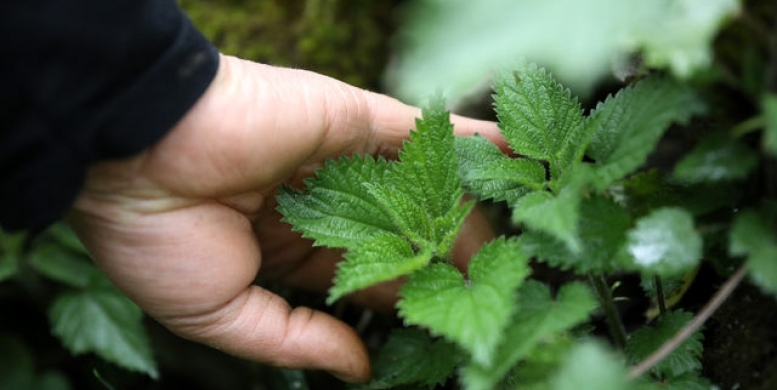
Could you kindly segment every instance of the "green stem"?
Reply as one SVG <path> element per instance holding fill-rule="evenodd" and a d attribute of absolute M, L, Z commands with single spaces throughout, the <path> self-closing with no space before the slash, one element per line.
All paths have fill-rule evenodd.
<path fill-rule="evenodd" d="M 659 310 L 660 316 L 666 312 L 666 306 L 663 288 L 662 282 L 660 276 L 654 276 L 655 291 L 657 299 Z"/>
<path fill-rule="evenodd" d="M 625 329 L 621 320 L 613 299 L 612 293 L 603 275 L 597 275 L 589 274 L 588 278 L 595 291 L 598 299 L 604 311 L 610 332 L 615 345 L 621 349 L 625 348 L 627 338 Z"/>

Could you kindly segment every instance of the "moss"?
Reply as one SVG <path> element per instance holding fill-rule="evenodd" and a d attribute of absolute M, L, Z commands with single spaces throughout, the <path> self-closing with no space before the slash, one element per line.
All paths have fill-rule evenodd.
<path fill-rule="evenodd" d="M 388 41 L 393 30 L 393 1 L 380 2 L 365 0 L 309 0 L 292 2 L 277 0 L 178 0 L 182 7 L 206 36 L 224 53 L 255 61 L 316 71 L 365 88 L 378 89 L 382 72 L 388 57 Z"/>

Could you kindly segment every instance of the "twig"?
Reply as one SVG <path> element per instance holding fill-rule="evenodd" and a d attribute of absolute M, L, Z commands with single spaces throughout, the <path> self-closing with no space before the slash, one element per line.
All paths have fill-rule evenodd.
<path fill-rule="evenodd" d="M 659 312 L 662 316 L 666 311 L 666 306 L 664 294 L 662 281 L 660 276 L 654 276 L 654 280 L 655 290 L 656 295 L 659 309 Z"/>
<path fill-rule="evenodd" d="M 673 337 L 662 345 L 659 349 L 646 358 L 631 369 L 628 376 L 629 379 L 635 379 L 641 376 L 665 358 L 670 354 L 699 328 L 721 305 L 731 294 L 738 285 L 746 273 L 747 269 L 743 264 L 721 287 L 718 291 L 696 315 L 691 321 L 687 324 Z"/>

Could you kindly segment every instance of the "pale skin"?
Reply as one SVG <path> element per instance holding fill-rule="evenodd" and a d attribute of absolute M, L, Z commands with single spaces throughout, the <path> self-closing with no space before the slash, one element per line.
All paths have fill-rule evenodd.
<path fill-rule="evenodd" d="M 90 169 L 85 187 L 67 218 L 94 259 L 107 276 L 147 313 L 177 334 L 246 359 L 284 367 L 326 370 L 346 381 L 361 382 L 370 378 L 370 366 L 365 346 L 351 328 L 328 314 L 306 308 L 291 308 L 284 299 L 253 283 L 261 268 L 262 274 L 277 277 L 290 285 L 325 292 L 342 253 L 312 246 L 279 220 L 273 197 L 281 183 L 297 185 L 326 159 L 355 154 L 382 155 L 393 159 L 421 111 L 386 96 L 372 93 L 311 72 L 273 67 L 222 55 L 217 76 L 199 101 L 159 143 L 132 159 L 99 163 Z M 469 217 L 456 247 L 455 259 L 461 268 L 480 245 L 492 235 L 483 217 L 476 213 Z M 396 300 L 397 283 L 390 283 L 352 295 L 352 301 L 384 309 Z M 481 134 L 504 147 L 495 123 L 452 116 L 457 135 Z"/>

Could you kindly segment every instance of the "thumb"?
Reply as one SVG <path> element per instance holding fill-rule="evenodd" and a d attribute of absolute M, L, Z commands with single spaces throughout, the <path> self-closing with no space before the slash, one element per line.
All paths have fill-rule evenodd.
<path fill-rule="evenodd" d="M 180 335 L 212 346 L 234 355 L 250 360 L 263 362 L 280 367 L 304 369 L 322 369 L 347 382 L 366 382 L 370 377 L 370 366 L 366 348 L 356 333 L 344 323 L 325 313 L 302 307 L 292 309 L 284 299 L 258 286 L 251 286 L 210 316 L 200 317 L 192 323 L 190 319 L 173 319 L 164 324 Z"/>

